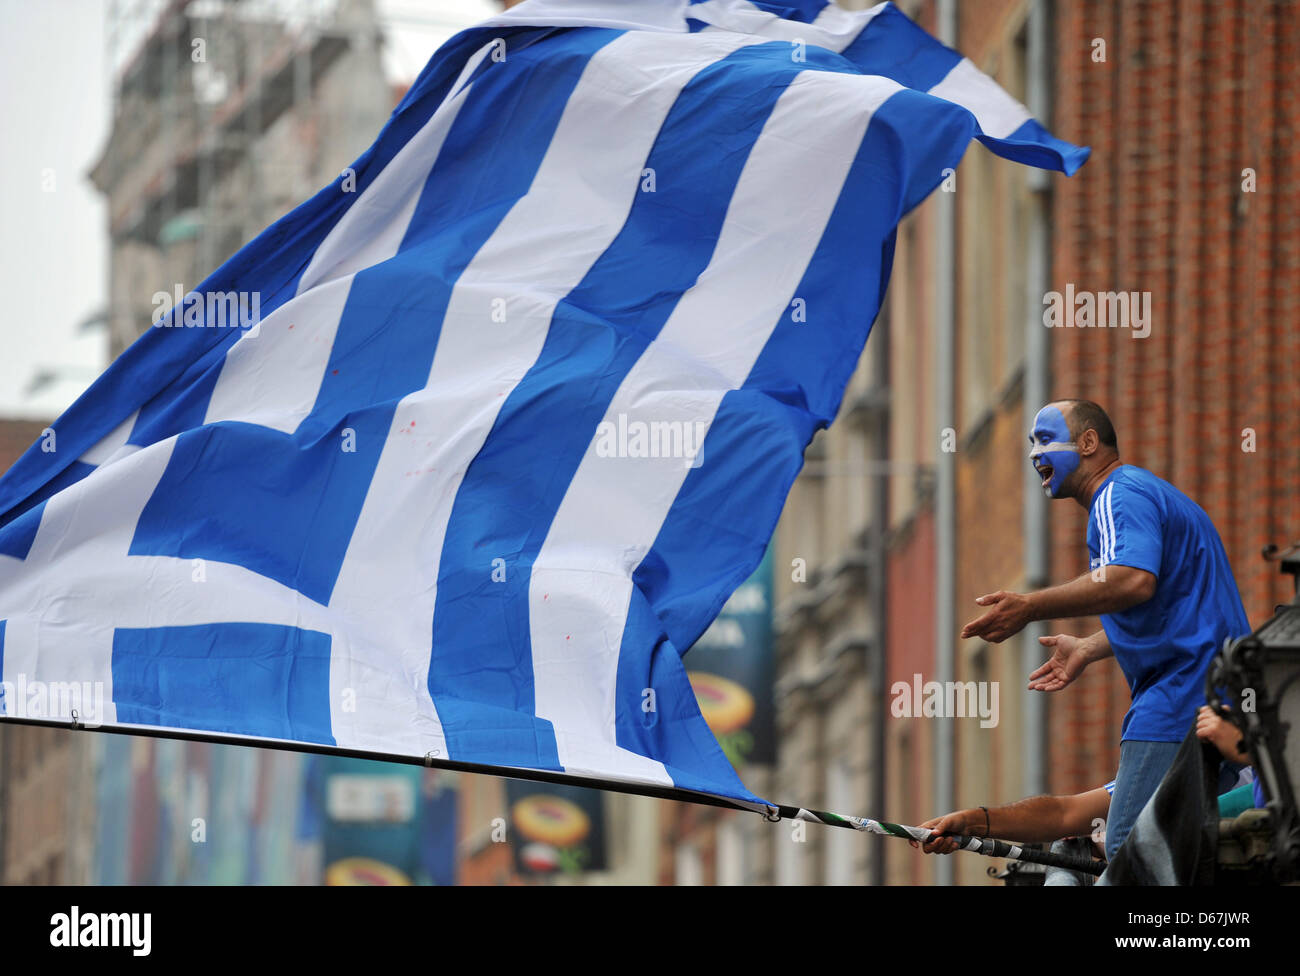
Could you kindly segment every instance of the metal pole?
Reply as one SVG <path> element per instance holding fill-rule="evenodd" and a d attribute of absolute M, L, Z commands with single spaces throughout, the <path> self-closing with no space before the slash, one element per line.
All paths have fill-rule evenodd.
<path fill-rule="evenodd" d="M 6 884 L 7 860 L 7 842 L 9 814 L 9 796 L 11 776 L 11 735 L 0 729 L 0 884 Z"/>
<path fill-rule="evenodd" d="M 941 835 L 957 841 L 959 849 L 991 857 L 1002 857 L 1053 866 L 1099 875 L 1105 870 L 1106 862 L 1084 856 L 1062 854 L 1025 848 L 1002 840 L 961 835 Z M 780 818 L 801 820 L 854 829 L 880 835 L 923 842 L 936 835 L 932 829 L 844 816 L 827 812 L 796 808 L 780 807 Z"/>
<path fill-rule="evenodd" d="M 872 763 L 871 786 L 872 804 L 877 809 L 886 809 L 887 778 L 886 773 L 887 697 L 887 584 L 888 558 L 886 548 L 890 475 L 881 471 L 871 480 L 874 490 L 870 531 L 869 598 L 875 639 L 869 647 L 868 671 L 870 692 L 873 696 L 871 724 L 872 741 L 868 748 Z M 875 455 L 884 461 L 889 456 L 889 401 L 888 396 L 891 323 L 886 317 L 885 327 L 875 339 L 873 385 L 881 403 L 876 415 L 875 432 Z M 886 883 L 886 847 L 877 843 L 870 865 L 870 883 L 880 887 Z"/>
<path fill-rule="evenodd" d="M 1035 414 L 1049 399 L 1050 352 L 1048 333 L 1042 322 L 1042 300 L 1049 277 L 1049 196 L 1051 183 L 1044 171 L 1033 170 L 1026 175 L 1031 194 L 1026 277 L 1024 336 L 1026 349 L 1023 412 L 1023 427 L 1028 432 Z M 1024 555 L 1026 588 L 1039 589 L 1049 584 L 1050 563 L 1047 501 L 1032 466 L 1024 464 Z M 1046 0 L 1039 0 L 1031 8 L 1027 24 L 1027 106 L 1035 118 L 1046 123 L 1049 109 L 1049 9 Z M 1046 731 L 1048 699 L 1044 693 L 1027 692 L 1022 749 L 1024 765 L 1023 796 L 1048 793 Z M 1037 638 L 1047 634 L 1047 622 L 1034 621 L 1024 629 L 1021 650 L 1021 669 L 1024 679 L 1043 662 L 1043 649 Z"/>
<path fill-rule="evenodd" d="M 945 450 L 941 430 L 956 427 L 954 346 L 955 334 L 954 286 L 955 274 L 954 256 L 956 223 L 954 194 L 940 192 L 936 196 L 935 336 L 935 419 L 942 439 L 936 457 L 936 582 L 935 679 L 943 685 L 954 679 L 955 585 L 955 454 Z M 934 722 L 935 735 L 934 808 L 946 811 L 954 807 L 954 745 L 951 719 L 937 718 Z M 957 10 L 955 0 L 938 0 L 938 39 L 952 48 L 957 42 Z M 936 882 L 947 886 L 953 882 L 952 861 L 941 859 L 936 866 Z"/>

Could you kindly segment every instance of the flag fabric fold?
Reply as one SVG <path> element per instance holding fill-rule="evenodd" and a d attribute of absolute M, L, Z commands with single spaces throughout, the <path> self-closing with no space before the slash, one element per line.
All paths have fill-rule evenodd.
<path fill-rule="evenodd" d="M 767 808 L 738 778 L 703 719 L 680 659 L 760 560 L 811 436 L 833 420 L 887 284 L 896 224 L 956 166 L 972 138 L 1011 160 L 1072 173 L 1088 151 L 1056 139 L 992 81 L 887 4 L 855 14 L 822 2 L 531 0 L 443 45 L 370 148 L 334 182 L 251 241 L 148 329 L 0 480 L 0 712 L 31 717 L 33 683 L 102 691 L 102 710 L 82 706 L 83 723 L 227 734 L 685 789 Z"/>

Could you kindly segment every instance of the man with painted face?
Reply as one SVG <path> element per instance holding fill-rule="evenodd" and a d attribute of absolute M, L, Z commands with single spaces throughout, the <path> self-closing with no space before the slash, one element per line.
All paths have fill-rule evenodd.
<path fill-rule="evenodd" d="M 1000 591 L 976 599 L 988 612 L 965 625 L 960 636 L 1002 642 L 1032 621 L 1099 615 L 1104 629 L 1084 638 L 1060 634 L 1039 639 L 1054 651 L 1050 659 L 1031 674 L 1028 688 L 1052 693 L 1066 687 L 1091 663 L 1114 655 L 1129 683 L 1133 701 L 1122 725 L 1120 762 L 1107 824 L 1107 856 L 1112 858 L 1168 768 L 1204 700 L 1204 680 L 1210 659 L 1225 640 L 1249 633 L 1250 629 L 1222 542 L 1207 514 L 1177 488 L 1142 468 L 1120 462 L 1114 428 L 1104 410 L 1092 401 L 1073 399 L 1049 403 L 1034 418 L 1029 457 L 1047 494 L 1054 499 L 1074 499 L 1090 513 L 1086 539 L 1091 557 L 1090 572 L 1059 586 L 1024 594 Z"/>

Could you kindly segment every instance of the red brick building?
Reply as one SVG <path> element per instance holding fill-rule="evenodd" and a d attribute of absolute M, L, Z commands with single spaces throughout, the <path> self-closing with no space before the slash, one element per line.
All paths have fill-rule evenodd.
<path fill-rule="evenodd" d="M 999 645 L 959 639 L 960 627 L 979 613 L 975 597 L 999 589 L 1030 590 L 1068 580 L 1088 568 L 1083 509 L 1044 499 L 1026 461 L 1029 420 L 1047 399 L 1079 395 L 1103 403 L 1116 424 L 1123 458 L 1170 480 L 1203 505 L 1220 530 L 1253 625 L 1290 591 L 1260 547 L 1300 539 L 1300 405 L 1294 367 L 1300 362 L 1297 107 L 1300 24 L 1292 4 L 1257 0 L 900 0 L 903 11 L 973 60 L 1064 139 L 1093 147 L 1092 159 L 1073 177 L 1035 173 L 971 145 L 950 192 L 936 191 L 899 229 L 892 281 L 837 425 L 813 444 L 777 531 L 775 565 L 806 559 L 808 585 L 777 581 L 779 761 L 765 795 L 915 824 L 946 810 L 1095 787 L 1114 777 L 1129 689 L 1114 662 L 1095 665 L 1072 687 L 1052 696 L 1026 691 L 1027 674 L 1046 658 L 1037 635 L 1097 630 L 1097 619 L 1041 622 Z M 926 858 L 898 844 L 811 829 L 802 843 L 791 843 L 789 824 L 746 831 L 741 876 L 760 883 L 990 883 L 982 857 Z M 998 685 L 998 722 L 898 717 L 890 711 L 890 688 L 922 678 Z M 725 874 L 721 826 L 704 812 L 670 820 L 660 879 L 715 881 Z M 1137 295 L 1132 315 L 1112 328 L 1047 328 L 1044 298 L 1067 290 Z"/>
<path fill-rule="evenodd" d="M 1275 567 L 1261 559 L 1261 546 L 1300 538 L 1300 390 L 1294 370 L 1300 359 L 1300 177 L 1300 144 L 1297 140 L 1300 24 L 1293 4 L 1260 2 L 1166 2 L 1059 3 L 1057 125 L 1090 141 L 1095 154 L 1082 175 L 1057 190 L 1053 218 L 1053 287 L 1151 292 L 1153 324 L 1145 340 L 1074 329 L 1053 330 L 1053 390 L 1087 396 L 1105 404 L 1115 422 L 1124 458 L 1172 481 L 1207 509 L 1223 537 L 1251 624 L 1259 625 L 1291 591 Z M 1127 706 L 1127 690 L 1113 667 L 1062 698 L 1052 715 L 1053 790 L 1079 790 L 1101 783 L 1115 763 L 1115 732 Z M 1061 579 L 1081 564 L 1084 512 L 1076 508 L 1053 522 L 1053 573 Z M 1091 38 L 1109 38 L 1105 61 L 1093 60 Z"/>
<path fill-rule="evenodd" d="M 1036 650 L 1033 630 L 1000 645 L 971 646 L 956 636 L 981 593 L 1059 583 L 1087 569 L 1085 512 L 1075 504 L 1050 504 L 1037 524 L 1025 509 L 1038 503 L 1025 479 L 1026 421 L 1037 404 L 1028 388 L 1036 378 L 1050 397 L 1081 396 L 1102 402 L 1115 421 L 1123 460 L 1146 467 L 1184 490 L 1208 511 L 1224 539 L 1251 623 L 1258 625 L 1291 590 L 1260 548 L 1300 538 L 1300 389 L 1294 378 L 1300 355 L 1300 233 L 1297 87 L 1300 25 L 1290 4 L 1261 2 L 983 1 L 956 5 L 957 47 L 1040 114 L 1061 137 L 1093 147 L 1092 159 L 1075 177 L 1036 181 L 974 145 L 958 171 L 953 240 L 954 507 L 953 672 L 959 680 L 1000 680 L 1002 718 L 996 730 L 954 722 L 953 806 L 1008 801 L 1035 789 L 1024 683 Z M 891 346 L 891 460 L 938 466 L 943 420 L 937 413 L 935 254 L 942 230 L 938 193 L 904 224 L 886 309 Z M 936 498 L 895 478 L 890 498 L 889 682 L 935 671 L 936 636 L 926 622 L 945 593 L 936 563 L 944 535 L 935 530 Z M 1056 793 L 1091 789 L 1113 777 L 1129 692 L 1117 665 L 1094 665 L 1075 686 L 1049 697 L 1039 785 Z M 887 816 L 911 822 L 936 813 L 933 741 L 945 733 L 938 723 L 896 721 L 889 725 Z M 1132 318 L 1115 328 L 1048 328 L 1045 377 L 1023 347 L 1045 308 L 1036 301 L 1069 287 L 1079 292 L 1129 292 L 1150 304 L 1145 327 Z M 1049 91 L 1035 93 L 1027 41 L 1032 11 L 1050 8 Z M 931 879 L 932 861 L 890 854 L 891 882 Z M 1046 525 L 1050 540 L 1043 579 L 1030 566 L 1035 524 Z M 954 858 L 955 881 L 976 883 L 987 865 L 974 858 Z M 938 34 L 938 2 L 924 2 L 908 12 Z M 1094 619 L 1050 622 L 1047 631 L 1092 632 Z M 1045 233 L 1034 236 L 1035 208 Z"/>

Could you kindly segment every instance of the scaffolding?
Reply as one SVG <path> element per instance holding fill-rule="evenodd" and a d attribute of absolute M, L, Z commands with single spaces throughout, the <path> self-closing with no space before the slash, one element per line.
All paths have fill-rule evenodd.
<path fill-rule="evenodd" d="M 111 246 L 110 352 L 117 355 L 149 323 L 150 295 L 179 283 L 190 289 L 274 219 L 334 177 L 323 170 L 337 143 L 353 153 L 363 150 L 392 109 L 394 96 L 380 68 L 381 25 L 371 0 L 111 0 L 107 36 L 113 123 L 109 141 L 90 178 L 108 197 Z M 332 90 L 327 109 L 319 105 L 318 88 L 336 70 L 348 76 Z M 268 147 L 268 133 L 288 115 L 293 131 Z M 323 146 L 322 116 L 334 119 L 330 146 Z"/>

